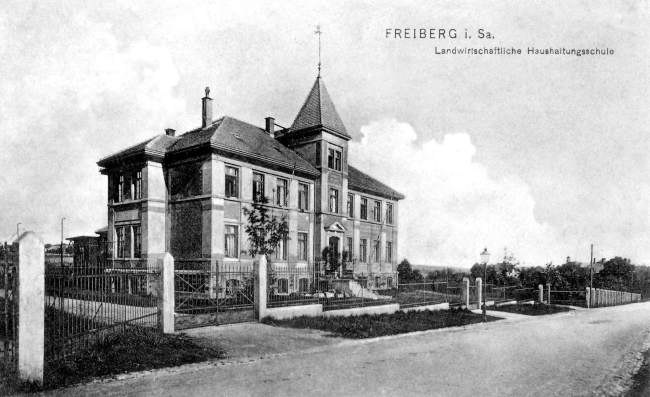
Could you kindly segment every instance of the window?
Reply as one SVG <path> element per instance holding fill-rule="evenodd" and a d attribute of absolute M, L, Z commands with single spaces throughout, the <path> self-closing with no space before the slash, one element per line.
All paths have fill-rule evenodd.
<path fill-rule="evenodd" d="M 225 225 L 225 239 L 224 256 L 228 258 L 238 258 L 238 227 L 233 225 Z"/>
<path fill-rule="evenodd" d="M 128 174 L 122 176 L 123 186 L 123 194 L 122 201 L 128 200 L 132 199 L 132 183 L 131 176 L 132 175 Z"/>
<path fill-rule="evenodd" d="M 287 242 L 286 237 L 285 239 L 281 239 L 276 247 L 275 252 L 275 259 L 282 260 L 287 260 Z"/>
<path fill-rule="evenodd" d="M 367 239 L 362 239 L 360 240 L 359 253 L 359 261 L 362 262 L 367 262 Z"/>
<path fill-rule="evenodd" d="M 392 242 L 386 242 L 386 261 L 388 262 L 392 262 Z"/>
<path fill-rule="evenodd" d="M 381 202 L 379 201 L 374 201 L 373 216 L 373 220 L 376 222 L 381 222 Z"/>
<path fill-rule="evenodd" d="M 277 197 L 276 204 L 279 206 L 287 206 L 287 201 L 288 181 L 285 179 L 277 179 Z"/>
<path fill-rule="evenodd" d="M 298 200 L 298 208 L 301 210 L 305 210 L 305 211 L 309 209 L 308 205 L 309 201 L 309 186 L 306 184 L 299 183 Z"/>
<path fill-rule="evenodd" d="M 387 204 L 386 213 L 386 222 L 389 224 L 393 224 L 393 205 L 391 204 Z"/>
<path fill-rule="evenodd" d="M 137 200 L 142 198 L 142 173 L 141 171 L 137 171 L 133 173 L 133 198 Z"/>
<path fill-rule="evenodd" d="M 298 232 L 298 260 L 301 260 L 306 261 L 307 259 L 308 253 L 307 249 L 308 245 L 308 233 Z"/>
<path fill-rule="evenodd" d="M 341 151 L 330 148 L 329 150 L 328 148 L 328 168 L 338 170 L 336 171 L 341 171 Z"/>
<path fill-rule="evenodd" d="M 133 257 L 136 258 L 140 258 L 141 256 L 141 230 L 140 226 L 133 226 L 134 247 L 133 252 Z"/>
<path fill-rule="evenodd" d="M 348 259 L 351 260 L 353 253 L 353 238 L 351 237 L 347 237 L 347 245 Z"/>
<path fill-rule="evenodd" d="M 117 241 L 117 258 L 130 258 L 134 257 L 133 246 L 132 233 L 131 226 L 125 226 L 123 227 L 116 227 Z"/>
<path fill-rule="evenodd" d="M 117 201 L 120 202 L 124 200 L 124 175 L 119 175 Z"/>
<path fill-rule="evenodd" d="M 348 194 L 347 203 L 347 214 L 350 219 L 354 218 L 354 195 L 352 194 Z"/>
<path fill-rule="evenodd" d="M 119 258 L 124 258 L 125 256 L 125 232 L 124 227 L 118 227 L 117 229 L 116 227 L 117 243 L 117 253 L 116 257 Z"/>
<path fill-rule="evenodd" d="M 387 277 L 387 287 L 389 288 L 393 288 L 393 278 L 391 277 Z"/>
<path fill-rule="evenodd" d="M 226 167 L 225 180 L 225 197 L 239 198 L 239 186 L 238 169 L 233 167 Z"/>
<path fill-rule="evenodd" d="M 263 196 L 264 198 L 264 175 L 257 173 L 253 173 L 253 200 L 256 201 L 260 201 Z"/>
<path fill-rule="evenodd" d="M 367 216 L 368 200 L 364 198 L 361 199 L 360 214 L 360 218 L 364 220 L 367 220 Z"/>
<path fill-rule="evenodd" d="M 338 213 L 338 190 L 334 189 L 330 189 L 330 194 L 329 211 L 333 213 Z"/>
<path fill-rule="evenodd" d="M 380 262 L 380 240 L 376 240 L 374 243 L 374 258 L 373 258 L 376 263 Z"/>
<path fill-rule="evenodd" d="M 282 279 L 278 279 L 278 293 L 284 294 L 288 293 L 288 279 L 280 278 Z"/>
<path fill-rule="evenodd" d="M 302 278 L 300 279 L 299 280 L 299 292 L 308 292 L 309 290 L 309 279 L 307 278 Z"/>

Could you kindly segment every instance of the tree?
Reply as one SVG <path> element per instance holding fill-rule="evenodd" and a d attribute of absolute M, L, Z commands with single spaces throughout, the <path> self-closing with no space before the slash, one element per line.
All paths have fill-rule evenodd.
<path fill-rule="evenodd" d="M 270 262 L 270 256 L 275 253 L 278 247 L 281 243 L 285 243 L 286 250 L 286 241 L 288 241 L 289 227 L 287 222 L 286 215 L 282 214 L 279 219 L 271 214 L 268 205 L 268 197 L 262 196 L 253 202 L 252 209 L 244 208 L 244 213 L 248 221 L 245 229 L 250 245 L 249 252 L 251 256 L 261 255 L 265 255 Z"/>
<path fill-rule="evenodd" d="M 398 269 L 398 279 L 399 283 L 420 283 L 424 282 L 424 277 L 419 270 L 413 270 L 411 264 L 407 259 L 403 259 L 398 266 L 397 271 Z"/>
<path fill-rule="evenodd" d="M 346 264 L 351 261 L 351 256 L 348 251 L 344 251 L 340 253 L 330 249 L 329 247 L 325 247 L 322 251 L 321 259 L 325 263 L 327 271 L 334 272 L 339 272 L 339 268 L 340 269 L 345 272 L 346 268 Z"/>

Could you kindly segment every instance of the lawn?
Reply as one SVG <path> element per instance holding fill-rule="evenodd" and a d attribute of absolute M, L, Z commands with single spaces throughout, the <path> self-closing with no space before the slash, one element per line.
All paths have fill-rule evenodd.
<path fill-rule="evenodd" d="M 51 389 L 89 381 L 97 377 L 108 377 L 130 372 L 177 366 L 226 357 L 225 353 L 221 350 L 199 346 L 190 337 L 181 334 L 175 335 L 168 335 L 147 331 L 131 330 L 122 334 L 115 334 L 108 337 L 102 342 L 95 344 L 92 349 L 83 350 L 73 356 L 47 363 L 45 369 L 44 389 Z M 0 395 L 10 395 L 20 391 L 33 392 L 38 390 L 33 384 L 21 384 L 16 381 L 15 371 L 10 368 L 0 366 Z"/>
<path fill-rule="evenodd" d="M 488 307 L 488 311 L 497 311 L 520 314 L 525 315 L 535 316 L 553 314 L 557 313 L 564 312 L 572 311 L 573 309 L 567 307 L 552 305 L 547 305 L 537 303 L 533 304 L 521 304 L 505 305 L 497 307 Z"/>
<path fill-rule="evenodd" d="M 449 309 L 451 310 L 399 312 L 391 314 L 370 315 L 343 317 L 302 317 L 286 320 L 277 320 L 266 317 L 262 322 L 269 325 L 281 327 L 315 329 L 331 332 L 332 336 L 336 336 L 355 339 L 369 338 L 442 328 L 460 326 L 482 322 L 482 315 L 473 313 L 467 310 L 459 309 Z M 498 318 L 488 316 L 487 321 L 501 320 Z"/>

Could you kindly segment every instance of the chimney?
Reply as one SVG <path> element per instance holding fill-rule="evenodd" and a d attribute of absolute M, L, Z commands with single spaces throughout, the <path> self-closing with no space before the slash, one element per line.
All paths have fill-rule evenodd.
<path fill-rule="evenodd" d="M 205 92 L 205 96 L 202 100 L 202 127 L 204 128 L 212 124 L 212 100 L 209 96 L 210 91 L 209 87 L 206 87 Z"/>
<path fill-rule="evenodd" d="M 166 135 L 172 137 L 176 136 L 175 135 L 175 130 L 170 128 L 166 128 L 168 129 L 165 129 Z"/>
<path fill-rule="evenodd" d="M 274 130 L 274 118 L 272 117 L 267 117 L 265 118 L 266 122 L 266 132 L 271 136 L 269 137 L 273 138 L 275 137 Z"/>
<path fill-rule="evenodd" d="M 567 256 L 566 261 L 567 264 L 570 263 L 570 256 Z"/>

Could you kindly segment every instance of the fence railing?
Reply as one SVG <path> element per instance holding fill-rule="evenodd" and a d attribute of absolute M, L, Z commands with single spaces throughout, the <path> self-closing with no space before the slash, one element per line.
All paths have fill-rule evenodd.
<path fill-rule="evenodd" d="M 8 247 L 6 243 L 0 247 L 0 281 L 1 285 L 0 296 L 0 349 L 2 349 L 0 356 L 6 363 L 15 365 L 16 359 L 17 311 L 16 306 L 15 293 L 17 289 L 15 276 L 16 274 L 17 256 L 13 250 Z"/>
<path fill-rule="evenodd" d="M 586 291 L 577 291 L 573 290 L 567 291 L 562 291 L 550 290 L 549 292 L 550 300 L 549 304 L 564 305 L 576 306 L 583 307 L 587 307 L 587 295 Z"/>
<path fill-rule="evenodd" d="M 135 327 L 156 331 L 159 327 L 159 318 L 158 299 L 155 292 L 156 284 L 160 273 L 156 259 L 143 259 L 125 266 L 113 267 L 45 266 L 45 337 L 46 361 L 52 361 L 74 353 L 104 338 L 111 333 L 122 332 L 130 328 Z"/>
<path fill-rule="evenodd" d="M 422 283 L 400 283 L 397 289 L 391 291 L 391 294 L 399 305 L 406 308 L 420 306 L 425 306 L 434 305 L 442 303 L 456 303 L 460 304 L 462 300 L 462 285 L 451 285 L 446 282 L 424 282 Z"/>

